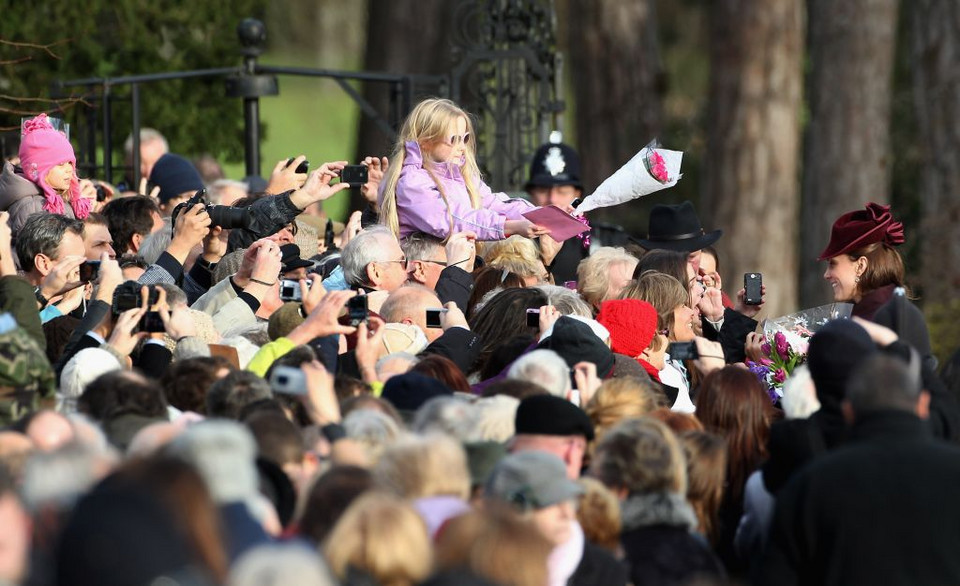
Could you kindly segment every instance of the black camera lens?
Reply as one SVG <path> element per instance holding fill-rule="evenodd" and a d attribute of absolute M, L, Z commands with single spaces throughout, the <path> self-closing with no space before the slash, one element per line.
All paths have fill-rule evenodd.
<path fill-rule="evenodd" d="M 251 221 L 251 216 L 248 209 L 240 207 L 236 207 L 217 205 L 208 205 L 206 210 L 210 217 L 211 221 L 211 226 L 218 226 L 226 229 L 245 228 L 249 228 Z"/>
<path fill-rule="evenodd" d="M 107 190 L 103 186 L 98 184 L 95 189 L 96 189 L 96 201 L 101 202 L 105 201 L 107 198 Z"/>

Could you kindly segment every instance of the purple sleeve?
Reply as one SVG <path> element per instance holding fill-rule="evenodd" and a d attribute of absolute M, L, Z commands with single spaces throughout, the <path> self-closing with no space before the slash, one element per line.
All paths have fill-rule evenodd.
<path fill-rule="evenodd" d="M 505 238 L 503 230 L 506 217 L 497 211 L 484 208 L 474 210 L 468 201 L 451 197 L 448 202 L 449 210 L 435 184 L 426 172 L 419 169 L 410 168 L 410 170 L 404 169 L 397 186 L 397 207 L 402 236 L 418 230 L 445 239 L 451 234 L 450 220 L 452 216 L 454 233 L 468 230 L 476 233 L 479 240 L 501 240 Z"/>
<path fill-rule="evenodd" d="M 481 207 L 495 211 L 505 216 L 510 220 L 520 220 L 525 219 L 521 214 L 537 209 L 533 204 L 523 199 L 517 198 L 510 198 L 504 193 L 493 193 L 486 183 L 478 179 L 477 182 L 479 191 L 481 198 Z"/>

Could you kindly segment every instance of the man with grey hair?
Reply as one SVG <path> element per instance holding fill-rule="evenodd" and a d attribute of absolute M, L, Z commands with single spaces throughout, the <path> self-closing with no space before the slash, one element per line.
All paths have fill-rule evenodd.
<path fill-rule="evenodd" d="M 348 286 L 354 289 L 391 292 L 401 287 L 406 280 L 407 260 L 395 236 L 385 226 L 373 226 L 362 231 L 345 246 L 341 255 L 341 263 L 344 278 Z"/>
<path fill-rule="evenodd" d="M 231 206 L 237 201 L 248 196 L 249 190 L 247 184 L 242 182 L 228 179 L 218 179 L 210 184 L 207 188 L 207 199 L 209 203 L 217 205 Z"/>
<path fill-rule="evenodd" d="M 165 154 L 169 152 L 169 146 L 167 141 L 163 135 L 158 131 L 152 128 L 142 127 L 140 130 L 140 178 L 148 178 L 156 162 Z M 124 142 L 124 147 L 125 157 L 128 165 L 131 165 L 133 160 L 133 137 L 131 133 Z M 138 186 L 131 186 L 135 190 Z"/>
<path fill-rule="evenodd" d="M 565 360 L 552 350 L 538 349 L 523 355 L 512 364 L 507 373 L 507 378 L 535 383 L 546 389 L 550 394 L 565 399 L 569 399 L 572 386 L 571 383 L 570 370 Z"/>
<path fill-rule="evenodd" d="M 924 421 L 929 413 L 929 395 L 922 387 L 919 356 L 913 351 L 908 361 L 883 350 L 864 360 L 850 379 L 842 409 L 850 429 L 850 439 L 841 447 L 816 460 L 796 475 L 778 495 L 769 543 L 761 567 L 759 584 L 960 584 L 960 561 L 954 553 L 960 548 L 960 503 L 956 500 L 956 486 L 960 485 L 960 447 L 933 439 Z M 908 540 L 890 539 L 897 535 L 908 536 Z"/>
<path fill-rule="evenodd" d="M 473 283 L 472 273 L 474 269 L 476 253 L 476 236 L 471 232 L 462 232 L 451 235 L 446 242 L 432 235 L 416 232 L 403 239 L 401 246 L 407 260 L 407 271 L 409 282 L 417 283 L 436 291 L 437 295 L 443 303 L 455 302 L 462 311 L 466 309 Z"/>

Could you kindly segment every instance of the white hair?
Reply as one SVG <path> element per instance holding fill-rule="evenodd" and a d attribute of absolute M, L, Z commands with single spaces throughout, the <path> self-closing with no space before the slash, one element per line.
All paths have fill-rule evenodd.
<path fill-rule="evenodd" d="M 371 465 L 375 464 L 386 447 L 401 435 L 402 430 L 396 421 L 380 412 L 372 409 L 359 409 L 350 412 L 343 420 L 342 424 L 347 436 L 359 443 L 364 450 Z"/>
<path fill-rule="evenodd" d="M 376 362 L 375 369 L 378 379 L 384 382 L 384 375 L 388 373 L 391 375 L 403 373 L 408 371 L 419 362 L 419 358 L 414 355 L 407 352 L 393 352 L 382 357 Z"/>
<path fill-rule="evenodd" d="M 165 137 L 160 132 L 155 129 L 147 127 L 141 127 L 140 132 L 140 142 L 141 146 L 146 143 L 156 141 L 160 141 L 163 146 L 163 153 L 169 153 L 169 145 Z M 132 133 L 126 138 L 124 145 L 124 151 L 127 157 L 131 157 L 133 152 L 133 138 Z"/>
<path fill-rule="evenodd" d="M 461 441 L 466 440 L 470 431 L 475 425 L 477 413 L 472 404 L 465 400 L 450 396 L 442 396 L 432 398 L 423 404 L 416 412 L 411 428 L 415 433 L 426 434 L 432 432 L 440 432 Z"/>
<path fill-rule="evenodd" d="M 576 291 L 561 286 L 544 284 L 533 287 L 542 291 L 547 296 L 547 305 L 553 305 L 561 315 L 578 315 L 582 317 L 589 318 L 593 318 L 593 313 L 589 305 L 580 296 Z"/>
<path fill-rule="evenodd" d="M 207 186 L 207 199 L 209 203 L 216 205 L 220 205 L 222 198 L 222 192 L 226 189 L 232 188 L 242 190 L 244 194 L 249 194 L 249 189 L 246 183 L 239 181 L 227 179 L 218 179 Z"/>
<path fill-rule="evenodd" d="M 99 470 L 104 462 L 102 452 L 90 444 L 78 441 L 72 441 L 52 451 L 32 451 L 25 464 L 22 485 L 22 495 L 27 509 L 35 513 L 46 507 L 51 506 L 58 509 L 69 508 L 82 496 L 87 493 L 100 478 Z"/>
<path fill-rule="evenodd" d="M 189 428 L 169 443 L 169 453 L 190 463 L 201 473 L 215 502 L 221 504 L 250 501 L 258 492 L 258 475 L 255 465 L 257 450 L 253 436 L 247 428 L 236 422 L 225 420 L 206 420 Z"/>
<path fill-rule="evenodd" d="M 285 586 L 289 584 L 298 584 L 304 586 L 335 586 L 336 582 L 332 577 L 326 564 L 317 552 L 303 546 L 291 545 L 270 544 L 254 547 L 243 554 L 233 565 L 227 584 L 231 586 Z"/>
<path fill-rule="evenodd" d="M 507 373 L 507 378 L 536 383 L 544 388 L 553 395 L 565 398 L 571 389 L 570 370 L 565 360 L 552 350 L 539 349 L 525 354 L 519 358 L 512 364 Z"/>
<path fill-rule="evenodd" d="M 367 280 L 366 268 L 370 263 L 391 260 L 384 257 L 385 248 L 382 244 L 385 238 L 397 239 L 386 226 L 376 225 L 365 229 L 349 241 L 341 253 L 341 265 L 345 282 L 351 286 L 359 286 L 365 284 Z"/>
<path fill-rule="evenodd" d="M 509 439 L 515 435 L 515 417 L 520 401 L 514 397 L 507 395 L 495 395 L 477 400 L 473 405 L 476 415 L 474 425 L 469 434 L 468 441 L 473 442 L 493 441 L 502 443 L 506 443 Z"/>

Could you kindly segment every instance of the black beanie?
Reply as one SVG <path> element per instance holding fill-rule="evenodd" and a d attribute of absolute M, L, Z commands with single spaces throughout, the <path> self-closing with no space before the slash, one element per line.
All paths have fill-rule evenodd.
<path fill-rule="evenodd" d="M 384 385 L 381 398 L 388 401 L 396 408 L 401 411 L 413 412 L 429 400 L 438 396 L 449 396 L 453 394 L 451 390 L 439 380 L 417 373 L 409 372 L 408 373 L 392 376 Z"/>
<path fill-rule="evenodd" d="M 552 334 L 538 345 L 538 349 L 549 349 L 560 355 L 571 368 L 578 363 L 583 361 L 595 363 L 597 369 L 597 375 L 602 379 L 607 378 L 612 374 L 615 364 L 613 353 L 597 336 L 588 325 L 570 317 L 562 316 L 554 325 Z"/>
<path fill-rule="evenodd" d="M 159 196 L 160 202 L 164 204 L 186 192 L 195 192 L 205 187 L 199 173 L 190 161 L 179 155 L 168 153 L 159 158 L 151 172 L 149 181 L 160 187 Z"/>
<path fill-rule="evenodd" d="M 565 399 L 552 395 L 533 395 L 522 400 L 517 410 L 515 418 L 515 431 L 516 435 L 527 434 L 534 435 L 567 436 L 582 435 L 591 441 L 594 437 L 594 430 L 591 420 L 583 410 Z"/>
<path fill-rule="evenodd" d="M 847 383 L 851 374 L 860 363 L 877 351 L 876 346 L 865 329 L 849 319 L 838 319 L 825 324 L 810 340 L 807 361 L 811 376 L 816 388 L 817 396 L 823 406 L 838 408 L 845 395 Z"/>

